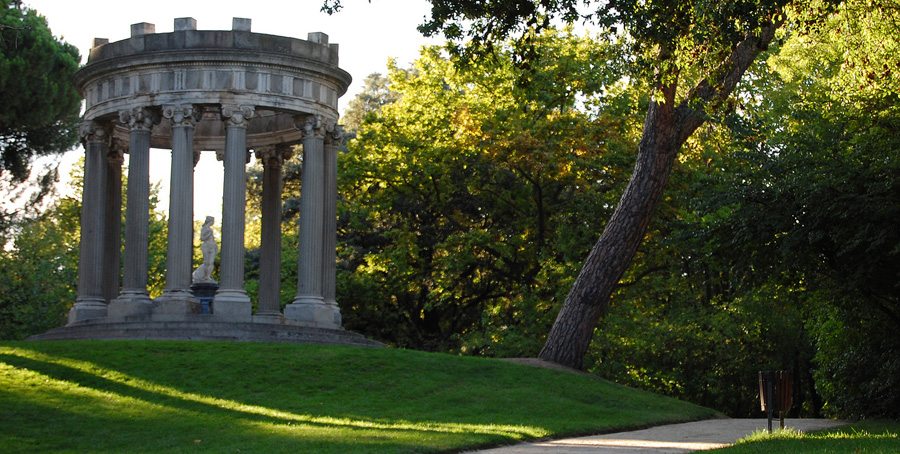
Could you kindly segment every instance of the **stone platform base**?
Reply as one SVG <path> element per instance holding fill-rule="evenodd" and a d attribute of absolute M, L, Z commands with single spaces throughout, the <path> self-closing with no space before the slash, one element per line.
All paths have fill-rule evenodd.
<path fill-rule="evenodd" d="M 187 340 L 207 340 L 339 344 L 374 347 L 380 347 L 384 344 L 368 339 L 358 333 L 337 329 L 317 328 L 275 323 L 205 321 L 202 315 L 198 315 L 196 321 L 124 321 L 88 320 L 53 329 L 41 334 L 29 337 L 29 340 L 126 339 Z"/>

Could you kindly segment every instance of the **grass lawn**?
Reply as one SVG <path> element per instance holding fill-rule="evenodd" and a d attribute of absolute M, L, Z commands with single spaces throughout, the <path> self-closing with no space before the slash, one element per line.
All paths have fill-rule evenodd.
<path fill-rule="evenodd" d="M 198 450 L 237 452 L 436 452 L 510 443 L 527 439 L 604 431 L 717 416 L 712 410 L 586 376 L 487 359 L 384 348 L 380 349 L 318 345 L 160 341 L 46 341 L 0 343 L 0 452 L 193 452 Z"/>
<path fill-rule="evenodd" d="M 862 421 L 851 425 L 824 431 L 804 434 L 794 430 L 774 431 L 771 435 L 764 431 L 759 432 L 740 440 L 732 447 L 711 451 L 724 454 L 767 453 L 783 452 L 790 453 L 900 453 L 900 421 Z"/>

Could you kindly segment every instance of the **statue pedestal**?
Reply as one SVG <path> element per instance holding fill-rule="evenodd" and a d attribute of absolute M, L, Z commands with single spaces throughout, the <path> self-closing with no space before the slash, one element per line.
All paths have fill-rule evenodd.
<path fill-rule="evenodd" d="M 199 299 L 202 314 L 211 314 L 211 303 L 219 286 L 214 280 L 209 282 L 199 282 L 191 284 L 191 290 L 195 298 Z"/>

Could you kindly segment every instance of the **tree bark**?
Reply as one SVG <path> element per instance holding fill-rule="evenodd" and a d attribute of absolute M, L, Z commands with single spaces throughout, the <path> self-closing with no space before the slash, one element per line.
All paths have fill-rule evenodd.
<path fill-rule="evenodd" d="M 610 295 L 635 254 L 650 221 L 654 210 L 660 201 L 680 144 L 675 144 L 674 95 L 674 83 L 666 89 L 666 100 L 651 103 L 645 119 L 643 136 L 639 146 L 637 160 L 632 176 L 612 216 L 598 241 L 592 249 L 561 309 L 539 356 L 543 359 L 576 368 L 580 368 L 597 322 L 608 306 Z"/>
<path fill-rule="evenodd" d="M 597 323 L 608 307 L 611 295 L 633 258 L 645 234 L 653 213 L 661 200 L 678 151 L 690 136 L 706 119 L 703 107 L 724 101 L 732 92 L 757 55 L 769 45 L 781 20 L 763 27 L 758 35 L 751 35 L 739 42 L 710 79 L 704 79 L 691 90 L 684 101 L 675 107 L 676 81 L 660 86 L 664 99 L 651 102 L 645 120 L 636 163 L 630 180 L 614 212 L 599 239 L 590 252 L 552 327 L 545 344 L 539 355 L 541 359 L 580 369 Z"/>

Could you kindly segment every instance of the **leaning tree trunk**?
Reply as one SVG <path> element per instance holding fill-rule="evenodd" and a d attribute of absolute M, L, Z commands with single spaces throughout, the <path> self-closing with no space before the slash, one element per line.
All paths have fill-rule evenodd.
<path fill-rule="evenodd" d="M 607 310 L 611 295 L 621 277 L 627 269 L 642 240 L 654 212 L 661 199 L 679 148 L 705 120 L 705 114 L 697 107 L 713 105 L 726 100 L 758 54 L 765 49 L 774 37 L 775 30 L 783 23 L 784 15 L 776 15 L 777 20 L 762 27 L 757 35 L 749 35 L 736 45 L 711 78 L 700 81 L 688 94 L 685 100 L 675 107 L 675 81 L 660 87 L 664 100 L 651 103 L 646 116 L 636 164 L 630 180 L 620 201 L 600 238 L 591 251 L 563 305 L 539 355 L 541 359 L 580 369 L 599 317 Z"/>
<path fill-rule="evenodd" d="M 606 309 L 611 295 L 622 275 L 628 267 L 641 242 L 654 211 L 661 199 L 680 144 L 676 144 L 674 97 L 674 85 L 667 90 L 665 101 L 652 103 L 649 108 L 645 120 L 643 137 L 639 145 L 637 160 L 630 180 L 612 216 L 598 241 L 592 249 L 561 309 L 539 356 L 543 359 L 576 368 L 581 368 L 583 359 L 597 322 Z"/>

